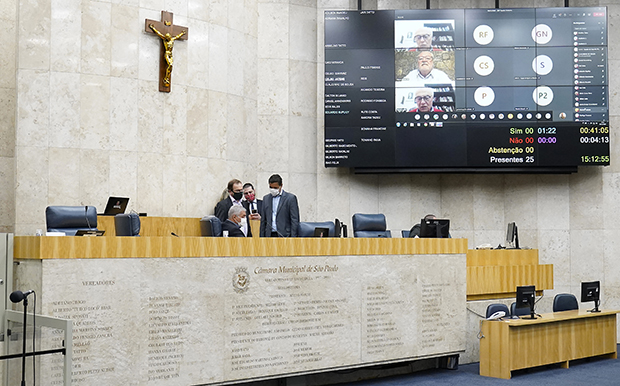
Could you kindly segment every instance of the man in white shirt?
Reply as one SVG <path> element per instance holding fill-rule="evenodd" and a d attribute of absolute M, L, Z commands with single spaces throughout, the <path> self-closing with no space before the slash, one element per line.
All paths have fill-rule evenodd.
<path fill-rule="evenodd" d="M 417 58 L 418 68 L 412 71 L 404 77 L 401 81 L 396 84 L 397 87 L 424 87 L 430 84 L 451 84 L 454 88 L 454 81 L 448 77 L 446 73 L 438 69 L 434 69 L 434 56 L 432 51 L 420 51 Z"/>

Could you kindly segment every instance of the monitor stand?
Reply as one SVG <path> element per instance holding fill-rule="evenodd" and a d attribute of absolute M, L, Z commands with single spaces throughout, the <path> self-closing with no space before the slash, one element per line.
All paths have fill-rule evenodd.
<path fill-rule="evenodd" d="M 589 312 L 596 313 L 601 312 L 599 308 L 600 302 L 600 300 L 595 300 L 595 308 L 591 310 L 587 311 Z"/>

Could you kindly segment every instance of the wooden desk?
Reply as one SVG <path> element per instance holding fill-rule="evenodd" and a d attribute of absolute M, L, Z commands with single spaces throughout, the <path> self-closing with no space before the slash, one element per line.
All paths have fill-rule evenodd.
<path fill-rule="evenodd" d="M 544 314 L 536 320 L 516 319 L 501 321 L 482 321 L 481 331 L 484 337 L 480 341 L 480 375 L 506 379 L 510 379 L 512 370 L 528 368 L 549 364 L 560 363 L 563 368 L 568 368 L 571 360 L 604 355 L 610 358 L 617 358 L 616 319 L 617 310 L 608 310 L 598 313 L 592 313 L 584 311 L 569 311 Z"/>

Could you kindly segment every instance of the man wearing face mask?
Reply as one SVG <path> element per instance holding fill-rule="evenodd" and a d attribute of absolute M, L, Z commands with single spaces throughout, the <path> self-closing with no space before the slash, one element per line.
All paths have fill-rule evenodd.
<path fill-rule="evenodd" d="M 222 224 L 222 231 L 228 231 L 228 237 L 251 237 L 251 232 L 247 226 L 246 211 L 242 206 L 235 205 L 230 208 L 228 213 L 228 217 Z M 244 229 L 247 229 L 247 235 Z"/>
<path fill-rule="evenodd" d="M 227 188 L 228 192 L 228 196 L 218 203 L 215 208 L 215 216 L 219 218 L 222 223 L 228 218 L 228 214 L 229 210 L 232 206 L 238 206 L 242 207 L 243 189 L 243 185 L 241 181 L 237 179 L 233 179 L 228 182 Z"/>
<path fill-rule="evenodd" d="M 282 179 L 280 175 L 274 174 L 269 179 L 270 194 L 264 196 L 263 201 L 263 210 L 261 214 L 261 222 L 260 237 L 297 237 L 299 221 L 299 210 L 297 198 L 293 193 L 285 192 L 282 188 Z"/>
<path fill-rule="evenodd" d="M 256 198 L 255 190 L 252 184 L 248 182 L 243 185 L 243 191 L 244 199 L 242 203 L 246 211 L 247 217 L 252 220 L 260 220 L 260 214 L 262 211 L 263 205 L 263 201 Z"/>

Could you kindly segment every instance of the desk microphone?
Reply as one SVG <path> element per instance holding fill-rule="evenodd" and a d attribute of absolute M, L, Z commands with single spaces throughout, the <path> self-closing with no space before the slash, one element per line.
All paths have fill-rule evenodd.
<path fill-rule="evenodd" d="M 24 292 L 17 290 L 10 294 L 10 300 L 14 303 L 18 303 L 25 299 L 28 295 L 35 292 L 34 290 L 29 290 L 24 293 Z"/>

